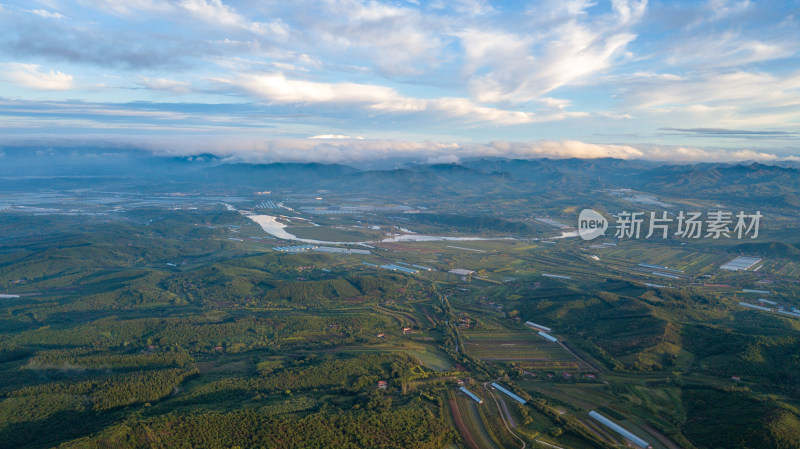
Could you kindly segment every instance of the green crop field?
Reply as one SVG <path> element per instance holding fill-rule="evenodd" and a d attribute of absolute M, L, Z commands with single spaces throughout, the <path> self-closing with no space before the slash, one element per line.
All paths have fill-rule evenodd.
<path fill-rule="evenodd" d="M 539 361 L 543 362 L 552 361 L 575 361 L 574 357 L 557 344 L 546 340 L 532 332 L 463 332 L 467 352 L 483 360 L 512 361 Z"/>

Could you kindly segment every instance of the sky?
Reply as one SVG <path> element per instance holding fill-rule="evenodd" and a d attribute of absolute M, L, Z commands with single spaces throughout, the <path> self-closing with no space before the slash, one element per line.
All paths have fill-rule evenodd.
<path fill-rule="evenodd" d="M 677 161 L 800 160 L 800 1 L 711 0 L 707 1 L 587 0 L 499 1 L 480 0 L 382 1 L 334 0 L 265 1 L 261 0 L 29 0 L 0 3 L 0 158 L 3 145 L 128 146 L 169 155 L 211 153 L 249 161 L 304 161 L 343 162 L 406 157 L 431 162 L 455 162 L 466 157 L 608 157 Z"/>

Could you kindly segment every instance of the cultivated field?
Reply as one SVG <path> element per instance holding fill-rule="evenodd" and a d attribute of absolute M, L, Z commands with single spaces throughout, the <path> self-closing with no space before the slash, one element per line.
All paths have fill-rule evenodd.
<path fill-rule="evenodd" d="M 550 342 L 539 336 L 534 332 L 489 332 L 471 331 L 462 333 L 465 341 L 465 348 L 470 354 L 483 360 L 508 361 L 575 362 L 574 358 L 571 354 L 556 343 Z"/>

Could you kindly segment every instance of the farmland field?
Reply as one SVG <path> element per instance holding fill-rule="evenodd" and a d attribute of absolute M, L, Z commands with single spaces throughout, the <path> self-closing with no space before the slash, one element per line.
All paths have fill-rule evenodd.
<path fill-rule="evenodd" d="M 727 255 L 708 252 L 697 252 L 664 245 L 648 244 L 633 245 L 629 244 L 622 244 L 600 251 L 601 258 L 611 263 L 617 263 L 626 265 L 630 264 L 635 265 L 641 263 L 663 266 L 682 271 L 688 274 L 697 276 L 709 273 L 717 269 L 731 257 Z"/>
<path fill-rule="evenodd" d="M 487 403 L 485 399 L 483 404 L 477 404 L 465 395 L 457 392 L 455 400 L 455 410 L 460 416 L 465 426 L 467 432 L 472 438 L 478 449 L 500 449 L 488 433 L 477 407 L 488 407 Z"/>
<path fill-rule="evenodd" d="M 574 357 L 557 344 L 546 340 L 532 332 L 463 332 L 465 339 L 465 348 L 471 354 L 483 360 L 512 361 L 567 361 L 571 362 L 575 361 Z"/>

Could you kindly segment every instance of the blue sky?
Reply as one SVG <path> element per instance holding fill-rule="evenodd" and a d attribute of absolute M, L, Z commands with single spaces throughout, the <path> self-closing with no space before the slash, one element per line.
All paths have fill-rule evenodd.
<path fill-rule="evenodd" d="M 0 4 L 0 145 L 131 145 L 168 154 L 217 153 L 247 160 L 314 160 L 336 162 L 402 157 L 447 161 L 476 156 L 539 157 L 613 157 L 670 160 L 768 160 L 800 157 L 800 7 L 797 2 L 732 0 L 649 2 L 645 0 L 547 0 L 538 2 L 305 0 L 284 2 L 249 0 L 33 0 Z"/>

